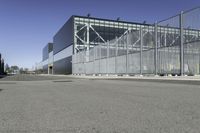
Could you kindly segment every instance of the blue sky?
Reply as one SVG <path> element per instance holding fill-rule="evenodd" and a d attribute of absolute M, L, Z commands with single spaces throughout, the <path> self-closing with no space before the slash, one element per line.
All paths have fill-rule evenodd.
<path fill-rule="evenodd" d="M 121 17 L 121 19 L 126 21 L 141 22 L 145 20 L 149 23 L 153 23 L 160 20 L 167 18 L 178 13 L 183 10 L 187 10 L 200 5 L 200 0 L 72 0 L 74 1 L 66 0 L 0 0 L 0 51 L 5 59 L 5 62 L 10 65 L 17 65 L 21 67 L 25 67 L 32 68 L 36 62 L 40 62 L 42 58 L 42 49 L 48 42 L 52 42 L 52 38 L 59 29 L 67 20 L 71 15 L 82 15 L 86 16 L 89 12 L 92 17 L 97 17 L 111 19 L 116 19 L 117 17 Z"/>

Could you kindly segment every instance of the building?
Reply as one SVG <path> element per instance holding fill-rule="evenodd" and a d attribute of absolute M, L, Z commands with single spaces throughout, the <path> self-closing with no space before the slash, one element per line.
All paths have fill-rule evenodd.
<path fill-rule="evenodd" d="M 87 49 L 88 50 L 93 47 L 95 46 L 107 42 L 104 40 L 111 40 L 117 37 L 118 37 L 124 33 L 125 29 L 122 28 L 120 24 L 124 25 L 125 24 L 132 24 L 134 23 L 116 21 L 104 19 L 95 18 L 91 18 L 80 16 L 72 16 L 56 34 L 53 39 L 53 56 L 54 54 L 53 61 L 53 73 L 56 74 L 71 74 L 72 72 L 72 55 L 79 52 Z M 44 54 L 46 58 L 47 56 L 47 52 L 44 51 L 45 50 L 47 46 L 43 49 L 43 62 L 42 64 L 43 66 L 44 73 L 48 73 L 47 68 L 48 61 L 46 61 L 50 59 L 44 58 Z"/>
<path fill-rule="evenodd" d="M 197 24 L 192 25 L 188 22 L 191 19 L 185 20 L 186 16 L 189 16 L 187 11 L 180 14 L 154 24 L 138 23 L 104 19 L 80 16 L 72 16 L 55 35 L 53 38 L 53 42 L 50 47 L 49 44 L 43 49 L 43 61 L 37 65 L 38 69 L 43 69 L 44 73 L 55 74 L 104 74 L 127 75 L 141 75 L 145 74 L 166 75 L 195 75 L 200 73 L 200 26 L 198 22 L 192 22 Z M 191 13 L 200 11 L 199 9 L 194 9 Z M 183 25 L 183 21 L 187 22 Z"/>
<path fill-rule="evenodd" d="M 42 68 L 44 73 L 54 74 L 53 73 L 53 43 L 48 43 L 43 49 L 42 54 L 43 52 L 42 56 L 42 60 L 43 64 Z"/>
<path fill-rule="evenodd" d="M 48 73 L 48 65 L 50 70 L 52 68 L 54 74 L 71 74 L 72 72 L 72 55 L 80 52 L 83 51 L 92 49 L 95 46 L 106 43 L 107 42 L 119 37 L 124 34 L 125 31 L 126 33 L 127 28 L 134 27 L 139 27 L 142 25 L 147 26 L 151 26 L 147 24 L 142 24 L 130 22 L 121 21 L 117 20 L 111 20 L 105 19 L 95 18 L 80 16 L 72 16 L 62 27 L 55 35 L 53 38 L 53 61 L 52 66 L 48 64 L 51 59 L 47 58 L 49 57 L 48 51 L 48 46 L 43 47 L 43 60 L 41 63 L 37 64 L 37 69 L 41 69 L 42 68 L 44 73 Z"/>
<path fill-rule="evenodd" d="M 1 52 L 0 55 L 0 75 L 3 75 L 4 73 L 4 61 L 1 56 Z"/>

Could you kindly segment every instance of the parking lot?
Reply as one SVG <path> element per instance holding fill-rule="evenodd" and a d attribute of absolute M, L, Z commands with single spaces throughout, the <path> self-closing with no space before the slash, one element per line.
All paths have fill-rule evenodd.
<path fill-rule="evenodd" d="M 0 79 L 0 133 L 83 133 L 200 133 L 200 86 L 196 84 L 179 83 L 146 81 L 147 80 L 110 80 L 85 78 L 73 78 L 69 76 L 40 76 L 16 75 L 11 77 L 7 77 Z"/>

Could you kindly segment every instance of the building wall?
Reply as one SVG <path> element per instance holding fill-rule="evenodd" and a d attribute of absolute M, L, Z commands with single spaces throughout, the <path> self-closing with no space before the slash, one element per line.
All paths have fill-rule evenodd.
<path fill-rule="evenodd" d="M 77 16 L 72 16 L 61 28 L 55 35 L 53 38 L 53 70 L 54 74 L 71 74 L 72 70 L 72 57 L 71 57 L 75 51 L 74 50 L 80 51 L 85 50 L 85 48 L 89 46 L 89 49 L 99 44 L 105 43 L 106 41 L 110 41 L 117 37 L 120 37 L 128 28 L 133 27 L 137 29 L 139 27 L 135 27 L 135 24 L 116 21 L 116 22 L 112 20 L 107 20 L 92 18 Z M 46 46 L 43 50 L 43 61 L 48 60 L 48 47 Z"/>
<path fill-rule="evenodd" d="M 0 75 L 3 75 L 4 73 L 4 61 L 1 56 L 1 52 L 0 55 Z"/>
<path fill-rule="evenodd" d="M 171 60 L 172 63 L 170 65 L 169 59 L 173 58 L 180 59 L 178 52 L 172 54 L 168 47 L 173 45 L 172 51 L 181 51 L 175 46 L 178 46 L 180 42 L 179 36 L 180 33 L 179 28 L 173 27 L 157 26 L 149 24 L 138 23 L 103 19 L 79 16 L 72 16 L 61 28 L 55 35 L 53 38 L 53 43 L 52 47 L 46 46 L 43 50 L 43 62 L 41 63 L 46 72 L 48 72 L 48 66 L 53 66 L 54 74 L 72 74 L 72 54 L 73 56 L 73 72 L 75 69 L 79 73 L 107 73 L 109 69 L 111 73 L 139 73 L 143 73 L 147 74 L 151 73 L 171 73 L 172 70 L 174 74 L 180 71 L 176 67 L 181 65 L 179 65 L 176 60 Z M 195 56 L 192 63 L 191 58 L 190 51 L 187 55 L 185 50 L 185 61 L 187 61 L 188 72 L 193 71 L 191 72 L 199 73 L 200 69 L 199 65 L 200 59 Z M 200 30 L 185 30 L 184 34 L 186 35 L 185 38 L 194 38 L 198 35 L 199 39 Z M 158 41 L 157 47 L 158 51 L 156 55 L 157 60 L 154 58 L 155 54 L 154 52 L 155 46 L 155 33 L 158 33 L 157 37 Z M 166 56 L 166 52 L 169 56 L 168 62 L 166 65 Z M 49 49 L 53 49 L 53 55 L 50 56 Z M 154 71 L 154 63 L 156 62 L 157 64 L 155 72 Z M 194 52 L 195 49 L 189 47 L 189 50 Z M 111 61 L 106 61 L 105 58 L 106 58 Z M 105 69 L 103 67 L 110 65 Z M 78 56 L 74 53 L 78 53 Z M 162 72 L 158 72 L 159 69 Z M 117 58 L 113 60 L 114 57 Z M 157 29 L 157 32 L 154 30 Z M 109 66 L 113 65 L 113 67 Z M 103 59 L 100 61 L 98 60 Z"/>
<path fill-rule="evenodd" d="M 54 57 L 53 70 L 54 74 L 71 74 L 72 72 L 72 65 L 71 60 L 72 62 L 73 46 L 73 41 L 74 37 L 73 28 L 73 17 L 71 17 L 62 27 L 55 35 L 53 39 L 53 49 Z"/>
<path fill-rule="evenodd" d="M 74 45 L 70 45 L 70 46 L 66 48 L 54 55 L 54 59 L 53 68 L 54 74 L 71 74 L 72 70 L 72 62 L 71 64 L 72 60 L 73 46 Z"/>
<path fill-rule="evenodd" d="M 61 51 L 67 47 L 73 44 L 73 17 L 71 17 L 63 26 L 56 34 L 53 39 L 54 47 L 53 46 L 54 55 Z"/>
<path fill-rule="evenodd" d="M 59 60 L 55 62 L 54 61 L 53 70 L 54 74 L 71 74 L 72 72 L 72 65 L 71 60 L 72 62 L 72 56 L 68 56 L 70 57 L 67 57 L 63 59 Z"/>
<path fill-rule="evenodd" d="M 43 61 L 47 59 L 48 59 L 49 55 L 50 52 L 53 51 L 53 43 L 48 43 L 43 49 L 42 53 L 42 57 Z"/>
<path fill-rule="evenodd" d="M 1 63 L 2 65 L 1 58 L 1 52 L 0 54 L 0 75 L 2 72 L 2 66 Z"/>
<path fill-rule="evenodd" d="M 44 65 L 43 68 L 43 72 L 44 74 L 48 74 L 48 65 Z"/>
<path fill-rule="evenodd" d="M 42 53 L 42 59 L 43 61 L 47 59 L 48 59 L 48 45 L 47 45 L 43 48 Z"/>

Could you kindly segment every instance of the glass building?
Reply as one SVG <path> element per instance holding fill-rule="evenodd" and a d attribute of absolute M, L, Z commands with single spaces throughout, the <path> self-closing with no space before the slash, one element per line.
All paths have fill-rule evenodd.
<path fill-rule="evenodd" d="M 61 28 L 55 35 L 53 38 L 53 61 L 52 65 L 49 64 L 49 58 L 47 47 L 49 46 L 45 46 L 43 50 L 43 61 L 37 64 L 37 69 L 43 69 L 44 74 L 45 73 L 49 73 L 48 72 L 50 68 L 47 67 L 51 66 L 53 68 L 52 73 L 57 74 L 71 74 L 72 72 L 72 55 L 78 53 L 82 51 L 88 51 L 98 45 L 103 44 L 114 39 L 118 38 L 123 35 L 128 31 L 126 30 L 132 29 L 133 33 L 135 30 L 135 34 L 139 35 L 138 31 L 141 27 L 145 27 L 149 29 L 150 31 L 154 27 L 150 26 L 152 25 L 129 22 L 113 20 L 104 19 L 87 17 L 81 16 L 71 16 L 70 18 Z M 134 38 L 132 39 L 136 39 L 138 38 Z"/>
<path fill-rule="evenodd" d="M 37 65 L 37 69 L 43 69 L 44 73 L 63 74 L 106 74 L 129 75 L 144 74 L 167 75 L 169 74 L 174 75 L 181 75 L 185 74 L 190 75 L 195 75 L 200 73 L 200 49 L 199 45 L 200 35 L 200 25 L 197 23 L 199 16 L 194 16 L 196 25 L 190 23 L 187 18 L 192 15 L 187 12 L 183 12 L 183 13 L 157 23 L 152 24 L 128 22 L 117 20 L 112 20 L 96 18 L 80 16 L 72 16 L 61 28 L 55 35 L 52 42 L 51 51 L 48 45 L 43 50 L 43 61 Z M 199 12 L 200 10 L 195 8 L 193 12 Z"/>

